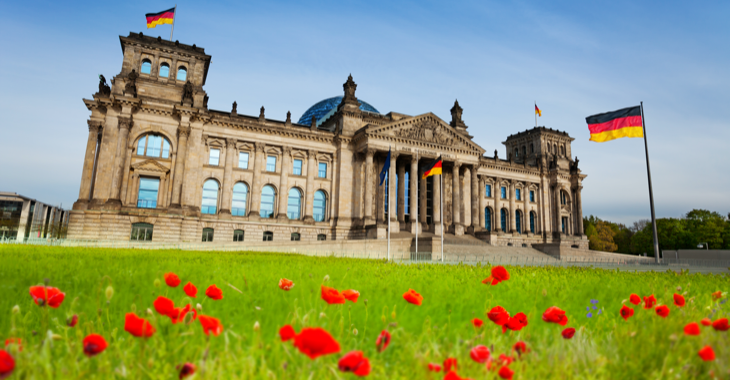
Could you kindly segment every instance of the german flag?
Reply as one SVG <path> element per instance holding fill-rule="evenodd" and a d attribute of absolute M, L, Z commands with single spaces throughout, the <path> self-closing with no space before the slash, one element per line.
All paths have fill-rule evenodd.
<path fill-rule="evenodd" d="M 625 137 L 634 138 L 639 138 L 643 137 L 643 126 L 640 106 L 635 106 L 622 109 L 615 111 L 590 116 L 586 118 L 590 133 L 590 141 L 603 142 Z"/>
<path fill-rule="evenodd" d="M 170 9 L 156 13 L 149 13 L 145 15 L 147 22 L 147 28 L 153 28 L 158 25 L 167 24 L 173 24 L 175 13 L 175 7 Z"/>
<path fill-rule="evenodd" d="M 423 179 L 424 179 L 430 176 L 437 175 L 441 175 L 442 173 L 442 164 L 443 164 L 441 155 L 424 171 L 422 178 Z"/>
<path fill-rule="evenodd" d="M 541 111 L 535 103 L 535 114 L 541 117 Z"/>

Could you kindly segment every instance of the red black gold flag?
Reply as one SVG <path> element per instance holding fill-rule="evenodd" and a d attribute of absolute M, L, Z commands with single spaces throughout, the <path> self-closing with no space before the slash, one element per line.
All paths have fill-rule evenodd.
<path fill-rule="evenodd" d="M 442 158 L 440 155 L 424 172 L 422 179 L 424 179 L 430 176 L 437 175 L 441 175 L 442 173 Z"/>
<path fill-rule="evenodd" d="M 535 103 L 535 114 L 541 117 L 541 111 Z"/>
<path fill-rule="evenodd" d="M 615 111 L 590 116 L 586 118 L 591 136 L 590 141 L 603 142 L 625 137 L 634 138 L 639 138 L 643 137 L 643 126 L 640 106 L 635 106 L 622 109 Z"/>
<path fill-rule="evenodd" d="M 175 7 L 170 9 L 156 13 L 149 13 L 145 15 L 147 22 L 147 28 L 153 28 L 158 25 L 167 24 L 173 24 L 175 13 Z"/>

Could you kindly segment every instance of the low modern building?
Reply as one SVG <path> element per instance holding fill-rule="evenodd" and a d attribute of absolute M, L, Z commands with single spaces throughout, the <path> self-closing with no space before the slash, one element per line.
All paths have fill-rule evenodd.
<path fill-rule="evenodd" d="M 0 240 L 17 240 L 22 241 L 37 238 L 64 238 L 66 233 L 68 224 L 68 212 L 59 207 L 49 205 L 16 193 L 6 192 L 0 192 Z"/>
<path fill-rule="evenodd" d="M 132 33 L 119 38 L 123 55 L 121 69 L 108 86 L 102 76 L 98 92 L 84 102 L 89 111 L 87 144 L 79 195 L 70 216 L 69 239 L 146 240 L 165 242 L 220 242 L 363 239 L 384 239 L 388 226 L 401 237 L 410 234 L 437 239 L 443 234 L 458 236 L 469 234 L 494 245 L 539 246 L 556 245 L 587 249 L 588 242 L 583 233 L 581 199 L 583 175 L 571 153 L 572 138 L 566 133 L 541 126 L 508 136 L 503 143 L 507 150 L 501 159 L 496 149 L 492 155 L 473 141 L 457 101 L 452 106 L 450 122 L 428 112 L 413 116 L 395 112 L 383 113 L 355 96 L 357 86 L 351 76 L 343 84 L 343 94 L 316 103 L 295 123 L 289 113 L 281 121 L 266 115 L 263 106 L 258 116 L 238 114 L 236 101 L 229 112 L 209 109 L 205 83 L 212 58 L 203 48 Z M 422 172 L 438 157 L 443 157 L 443 175 L 422 179 Z M 379 184 L 379 173 L 390 151 L 389 186 Z"/>

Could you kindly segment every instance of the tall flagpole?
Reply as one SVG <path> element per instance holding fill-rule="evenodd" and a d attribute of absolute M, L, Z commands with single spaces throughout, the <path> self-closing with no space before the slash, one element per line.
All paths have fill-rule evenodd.
<path fill-rule="evenodd" d="M 390 223 L 391 216 L 392 204 L 393 200 L 389 197 L 390 193 L 390 164 L 389 162 L 388 172 L 386 175 L 386 186 L 387 192 L 386 196 L 388 197 L 388 216 L 387 214 L 388 222 L 388 233 L 387 240 L 388 238 L 387 253 L 387 260 L 390 261 L 390 243 L 391 221 Z M 389 155 L 390 157 L 390 152 Z"/>
<path fill-rule="evenodd" d="M 655 257 L 655 262 L 659 264 L 659 252 L 658 237 L 654 205 L 652 183 L 651 179 L 650 166 L 645 124 L 644 117 L 643 105 L 643 101 L 640 103 L 642 120 L 642 124 L 645 147 L 647 170 L 649 191 L 651 212 L 652 221 L 653 237 L 653 241 Z"/>
<path fill-rule="evenodd" d="M 174 24 L 177 17 L 176 8 L 176 4 L 174 10 L 173 23 L 171 29 L 170 41 L 172 41 L 174 28 Z"/>
<path fill-rule="evenodd" d="M 442 165 L 442 172 L 440 175 L 440 190 L 439 188 L 440 196 L 440 203 L 441 203 L 440 207 L 441 231 L 441 254 L 442 262 L 444 262 L 444 251 L 443 247 L 444 243 L 443 214 L 443 201 L 444 195 L 442 189 L 443 191 L 443 163 Z M 441 153 L 439 153 L 439 157 L 441 157 Z"/>
<path fill-rule="evenodd" d="M 536 100 L 534 104 L 535 106 L 535 111 L 534 109 L 535 117 L 535 128 L 537 128 L 537 114 L 536 109 L 537 111 Z"/>
<path fill-rule="evenodd" d="M 416 239 L 415 246 L 416 260 L 418 260 L 418 231 L 420 226 L 418 210 L 419 204 L 419 197 L 417 196 L 416 202 L 415 216 L 416 216 L 415 220 L 416 226 Z M 418 195 L 419 188 L 418 186 L 420 182 L 421 178 L 420 172 L 418 169 L 418 153 L 416 153 L 416 157 L 417 169 L 415 174 L 417 175 L 416 188 L 416 194 Z M 412 225 L 414 222 L 412 219 L 411 221 Z M 410 215 L 413 216 L 413 213 Z"/>

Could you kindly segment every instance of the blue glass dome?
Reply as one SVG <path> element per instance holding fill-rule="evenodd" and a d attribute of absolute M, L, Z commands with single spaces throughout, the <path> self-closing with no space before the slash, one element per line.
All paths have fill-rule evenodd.
<path fill-rule="evenodd" d="M 318 122 L 331 111 L 337 108 L 343 98 L 342 96 L 337 96 L 323 100 L 310 107 L 300 118 L 298 122 L 299 124 L 310 125 L 313 116 L 315 116 Z M 360 110 L 370 112 L 379 113 L 379 111 L 369 104 L 361 100 L 358 100 L 360 105 Z"/>

